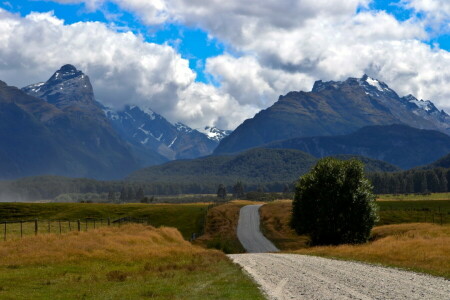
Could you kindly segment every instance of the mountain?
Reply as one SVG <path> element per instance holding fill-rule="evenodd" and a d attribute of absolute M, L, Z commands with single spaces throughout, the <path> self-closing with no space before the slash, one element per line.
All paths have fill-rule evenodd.
<path fill-rule="evenodd" d="M 415 128 L 436 130 L 446 133 L 450 133 L 450 116 L 443 111 L 439 111 L 430 101 L 420 101 L 411 96 L 400 97 L 384 83 L 364 75 L 362 78 L 350 78 L 341 82 L 332 81 L 328 82 L 316 81 L 311 92 L 290 92 L 284 96 L 280 96 L 279 100 L 270 107 L 258 113 L 252 118 L 245 121 L 232 133 L 221 141 L 214 154 L 233 153 L 259 146 L 275 141 L 300 137 L 329 136 L 347 134 L 366 126 L 379 125 L 405 124 Z"/>
<path fill-rule="evenodd" d="M 421 169 L 427 169 L 442 168 L 446 168 L 446 169 L 450 168 L 450 152 L 445 155 L 441 157 L 435 161 L 431 163 L 421 167 Z"/>
<path fill-rule="evenodd" d="M 256 185 L 260 184 L 269 185 L 291 183 L 299 178 L 300 175 L 304 174 L 316 163 L 318 159 L 311 155 L 301 151 L 288 149 L 274 149 L 257 148 L 233 155 L 229 155 L 211 156 L 189 160 L 185 160 L 169 162 L 161 165 L 145 168 L 132 173 L 125 179 L 129 181 L 141 181 L 156 183 L 174 183 L 188 185 L 216 185 L 220 183 L 227 185 L 232 185 L 240 180 L 247 185 Z M 362 160 L 366 165 L 366 171 L 370 172 L 391 171 L 398 171 L 398 168 L 387 163 L 367 158 L 351 155 L 345 156 L 337 156 L 337 158 L 344 159 L 356 158 Z"/>
<path fill-rule="evenodd" d="M 1 135 L 4 142 L 0 148 L 1 161 L 0 174 L 1 178 L 11 178 L 42 174 L 52 174 L 79 177 L 86 176 L 105 179 L 118 178 L 138 168 L 140 164 L 131 153 L 131 149 L 115 132 L 101 109 L 101 105 L 95 101 L 93 91 L 88 77 L 71 65 L 65 65 L 45 82 L 26 87 L 22 90 L 2 84 L 0 101 L 2 104 Z"/>
<path fill-rule="evenodd" d="M 200 132 L 204 134 L 210 139 L 219 143 L 222 139 L 231 134 L 232 131 L 230 130 L 224 130 L 213 127 L 207 126 L 202 129 L 196 129 Z"/>
<path fill-rule="evenodd" d="M 322 157 L 340 154 L 349 154 L 360 155 L 374 159 L 385 161 L 402 168 L 407 169 L 430 163 L 450 152 L 450 136 L 438 131 L 418 129 L 403 125 L 386 125 L 384 126 L 369 126 L 347 135 L 318 137 L 298 138 L 291 139 L 275 142 L 265 145 L 265 147 L 295 149 L 309 153 L 314 156 L 318 157 Z"/>
<path fill-rule="evenodd" d="M 172 124 L 162 116 L 153 111 L 149 108 L 141 108 L 137 106 L 131 106 L 127 105 L 123 110 L 118 111 L 114 111 L 108 108 L 104 108 L 104 112 L 114 128 L 121 136 L 124 139 L 136 147 L 156 152 L 169 160 L 194 158 L 211 154 L 218 144 L 221 138 L 227 132 L 216 129 L 211 129 L 210 134 L 203 133 L 189 127 L 181 123 Z"/>

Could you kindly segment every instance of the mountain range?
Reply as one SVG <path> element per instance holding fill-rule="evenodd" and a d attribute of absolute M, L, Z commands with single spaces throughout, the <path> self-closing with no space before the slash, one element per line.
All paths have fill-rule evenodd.
<path fill-rule="evenodd" d="M 46 174 L 103 179 L 120 179 L 134 171 L 151 166 L 162 165 L 131 174 L 128 178 L 136 178 L 150 170 L 159 176 L 164 175 L 159 170 L 173 166 L 181 168 L 178 172 L 172 171 L 170 176 L 202 176 L 209 173 L 214 178 L 219 178 L 220 171 L 209 172 L 203 166 L 208 164 L 229 170 L 228 161 L 241 162 L 242 157 L 225 155 L 245 152 L 245 169 L 234 168 L 251 177 L 250 173 L 265 172 L 263 167 L 259 169 L 259 158 L 263 157 L 264 164 L 269 164 L 270 153 L 278 157 L 280 165 L 292 171 L 296 169 L 285 165 L 297 154 L 301 161 L 315 161 L 318 157 L 331 156 L 346 158 L 355 156 L 375 166 L 374 161 L 383 161 L 387 164 L 373 170 L 396 171 L 398 167 L 406 169 L 430 163 L 450 152 L 450 116 L 442 110 L 437 109 L 431 101 L 419 100 L 411 95 L 401 97 L 384 83 L 365 75 L 361 78 L 349 78 L 344 81 L 316 81 L 310 92 L 289 92 L 271 106 L 245 121 L 232 132 L 208 126 L 200 129 L 194 129 L 182 123 L 172 123 L 150 108 L 129 104 L 119 109 L 107 107 L 96 100 L 93 89 L 88 76 L 71 65 L 64 65 L 47 80 L 18 89 L 0 81 L 0 178 L 5 179 Z M 301 150 L 303 152 L 269 152 L 264 148 Z M 188 162 L 163 164 L 169 161 L 182 159 Z M 263 147 L 261 151 L 244 152 L 250 149 Z M 140 176 L 148 180 L 157 180 L 153 176 Z M 249 161 L 255 164 L 251 171 Z M 246 159 L 255 154 L 255 159 Z"/>
<path fill-rule="evenodd" d="M 316 157 L 323 157 L 346 153 L 347 154 L 360 155 L 387 162 L 405 169 L 411 168 L 432 163 L 450 152 L 450 136 L 438 131 L 419 129 L 403 125 L 393 124 L 395 125 L 386 125 L 370 126 L 364 127 L 350 134 L 345 135 L 296 138 L 269 143 L 264 147 L 273 148 L 283 148 L 300 150 L 308 153 Z"/>
<path fill-rule="evenodd" d="M 172 159 L 183 158 L 192 158 L 210 154 L 223 136 L 229 132 L 207 127 L 205 134 L 180 123 L 172 124 L 161 116 L 148 109 L 141 109 L 135 106 L 127 106 L 122 110 L 114 111 L 105 107 L 95 99 L 94 92 L 88 76 L 71 65 L 64 65 L 45 82 L 36 83 L 20 89 L 10 86 L 0 81 L 0 137 L 3 142 L 0 148 L 0 178 L 5 179 L 44 174 L 49 174 L 104 179 L 121 178 L 132 171 L 142 167 L 162 163 Z"/>
<path fill-rule="evenodd" d="M 258 113 L 252 118 L 245 121 L 228 136 L 222 140 L 214 152 L 216 154 L 233 153 L 267 144 L 279 140 L 303 137 L 329 136 L 349 134 L 365 126 L 400 124 L 408 125 L 415 128 L 435 130 L 450 134 L 450 116 L 442 110 L 440 111 L 429 101 L 418 100 L 411 95 L 400 97 L 384 83 L 364 75 L 362 78 L 350 78 L 344 81 L 315 82 L 311 92 L 290 92 L 284 96 L 280 96 L 278 101 L 270 107 Z"/>

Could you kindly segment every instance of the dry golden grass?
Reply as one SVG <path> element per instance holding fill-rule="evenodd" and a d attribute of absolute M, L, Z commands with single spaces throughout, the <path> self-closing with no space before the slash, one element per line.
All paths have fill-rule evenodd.
<path fill-rule="evenodd" d="M 262 206 L 260 210 L 261 220 L 261 228 L 265 236 L 273 242 L 279 249 L 286 250 L 293 250 L 308 247 L 309 239 L 305 236 L 298 236 L 295 232 L 289 225 L 291 216 L 292 202 L 291 200 L 279 200 Z"/>
<path fill-rule="evenodd" d="M 282 250 L 303 254 L 317 255 L 344 259 L 357 260 L 405 268 L 450 278 L 450 225 L 443 226 L 427 223 L 408 223 L 373 227 L 371 242 L 360 245 L 349 245 L 318 247 L 308 247 L 308 239 L 304 236 L 299 236 L 289 227 L 289 223 L 292 206 L 291 201 L 277 201 L 263 206 L 260 211 L 264 234 L 270 239 Z"/>
<path fill-rule="evenodd" d="M 246 205 L 256 204 L 254 202 L 243 200 L 237 200 L 213 207 L 208 212 L 206 219 L 204 234 L 194 242 L 209 248 L 215 248 L 223 251 L 226 253 L 242 253 L 245 251 L 239 241 L 236 234 L 240 208 Z"/>
<path fill-rule="evenodd" d="M 0 299 L 160 299 L 264 299 L 255 284 L 240 271 L 239 267 L 235 265 L 220 251 L 210 250 L 195 246 L 184 240 L 181 234 L 174 228 L 156 228 L 149 226 L 132 224 L 119 227 L 106 227 L 86 232 L 74 232 L 63 234 L 50 234 L 25 237 L 21 240 L 13 240 L 0 243 Z"/>
<path fill-rule="evenodd" d="M 175 253 L 198 253 L 206 250 L 193 246 L 183 239 L 178 230 L 164 227 L 158 228 L 135 224 L 119 227 L 105 227 L 87 232 L 73 232 L 61 235 L 51 234 L 24 237 L 24 239 L 8 241 L 0 243 L 0 265 L 16 265 L 39 264 L 76 261 L 86 259 L 103 259 L 123 262 L 148 258 L 171 256 Z"/>
<path fill-rule="evenodd" d="M 294 252 L 304 254 L 308 254 L 358 260 L 400 267 L 429 273 L 450 278 L 450 226 L 446 225 L 442 226 L 433 224 L 421 223 L 390 225 L 375 227 L 372 233 L 374 241 L 360 245 L 349 245 L 318 247 L 313 247 L 306 249 L 301 249 Z"/>

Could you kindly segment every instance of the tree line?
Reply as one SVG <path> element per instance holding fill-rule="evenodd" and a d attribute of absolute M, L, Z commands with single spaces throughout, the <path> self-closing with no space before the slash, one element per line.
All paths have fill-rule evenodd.
<path fill-rule="evenodd" d="M 427 193 L 450 192 L 450 169 L 439 168 L 425 170 L 423 169 L 415 169 L 401 172 L 385 173 L 375 173 L 367 174 L 374 188 L 374 192 L 378 194 L 389 194 L 412 193 Z"/>

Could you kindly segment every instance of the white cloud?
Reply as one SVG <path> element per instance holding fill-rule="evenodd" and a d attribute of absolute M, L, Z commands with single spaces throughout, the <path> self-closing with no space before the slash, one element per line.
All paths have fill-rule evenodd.
<path fill-rule="evenodd" d="M 427 21 L 434 24 L 443 23 L 448 26 L 448 22 L 450 18 L 450 2 L 447 0 L 403 0 L 402 3 L 406 8 L 412 9 L 416 12 L 425 14 Z"/>
<path fill-rule="evenodd" d="M 417 12 L 426 13 L 426 18 L 414 17 L 402 23 L 384 11 L 371 11 L 366 8 L 371 0 L 348 0 L 337 2 L 326 0 L 267 0 L 263 1 L 219 0 L 109 0 L 140 17 L 143 22 L 150 25 L 174 22 L 201 28 L 228 45 L 239 57 L 227 53 L 206 60 L 206 71 L 220 84 L 220 88 L 193 82 L 192 73 L 179 57 L 174 60 L 177 67 L 170 68 L 167 72 L 172 75 L 132 75 L 139 79 L 141 89 L 137 88 L 136 97 L 146 96 L 155 99 L 172 99 L 159 104 L 163 113 L 171 114 L 169 107 L 175 104 L 177 114 L 189 119 L 203 118 L 209 122 L 223 122 L 224 118 L 230 116 L 230 124 L 236 124 L 259 109 L 265 108 L 275 101 L 278 95 L 286 93 L 291 90 L 309 90 L 316 79 L 331 80 L 342 80 L 348 77 L 360 76 L 365 73 L 385 81 L 401 94 L 412 93 L 419 97 L 433 100 L 440 107 L 450 109 L 450 84 L 450 71 L 443 67 L 449 65 L 450 57 L 447 51 L 433 48 L 420 41 L 429 39 L 430 24 L 442 24 L 450 15 L 450 3 L 445 0 L 404 0 L 403 4 Z M 107 0 L 59 0 L 58 2 L 85 2 L 90 9 L 100 8 Z M 102 74 L 105 70 L 99 68 L 93 75 L 105 79 Z M 229 111 L 227 116 L 218 111 L 222 109 Z M 229 107 L 220 106 L 221 100 Z M 173 56 L 178 55 L 169 47 Z M 147 69 L 133 68 L 143 72 Z M 174 80 L 174 78 L 187 78 L 183 80 Z M 156 91 L 158 96 L 150 96 Z"/>
<path fill-rule="evenodd" d="M 220 124 L 227 129 L 238 125 L 243 118 L 251 116 L 256 109 L 242 106 L 231 97 L 219 91 L 214 87 L 195 82 L 196 75 L 189 67 L 188 61 L 184 59 L 170 46 L 144 42 L 142 38 L 130 32 L 120 33 L 114 32 L 104 24 L 98 22 L 78 23 L 66 25 L 51 13 L 33 13 L 24 18 L 0 10 L 0 79 L 8 83 L 19 87 L 40 81 L 46 81 L 62 64 L 71 63 L 90 76 L 97 98 L 103 103 L 117 108 L 126 104 L 146 105 L 173 121 L 180 121 L 195 127 Z M 235 108 L 239 113 L 227 111 L 226 106 Z"/>

